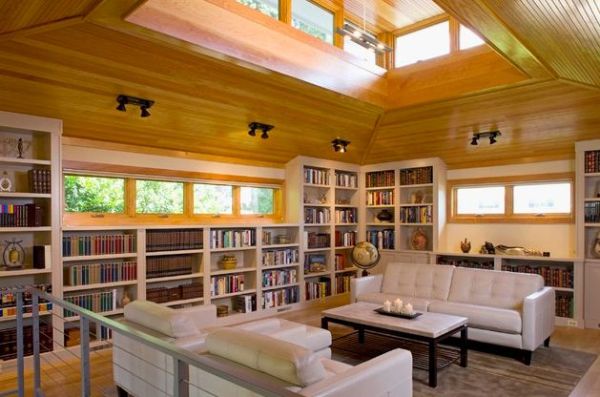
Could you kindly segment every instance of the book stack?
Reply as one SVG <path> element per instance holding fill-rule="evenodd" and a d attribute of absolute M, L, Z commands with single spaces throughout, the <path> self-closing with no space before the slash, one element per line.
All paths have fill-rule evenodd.
<path fill-rule="evenodd" d="M 79 306 L 85 309 L 100 313 L 113 311 L 117 309 L 117 292 L 116 288 L 111 290 L 94 292 L 74 295 L 65 296 L 64 300 Z M 77 314 L 69 310 L 65 309 L 64 312 L 64 316 L 67 317 L 75 316 Z"/>
<path fill-rule="evenodd" d="M 474 268 L 479 269 L 494 270 L 494 260 L 481 259 L 477 260 L 473 259 L 462 258 L 458 258 L 439 256 L 437 259 L 437 264 L 452 265 L 452 266 L 461 267 Z"/>
<path fill-rule="evenodd" d="M 586 201 L 584 204 L 584 223 L 600 223 L 600 201 L 593 201 L 595 202 Z"/>
<path fill-rule="evenodd" d="M 272 308 L 295 303 L 299 302 L 299 287 L 290 287 L 272 291 L 267 291 L 263 293 L 262 304 L 263 309 Z"/>
<path fill-rule="evenodd" d="M 339 171 L 335 171 L 336 186 L 341 187 L 357 188 L 358 186 L 357 176 L 355 173 L 351 173 Z"/>
<path fill-rule="evenodd" d="M 395 176 L 393 170 L 389 170 L 387 171 L 371 172 L 366 174 L 366 187 L 368 188 L 379 187 L 383 187 L 394 186 L 395 182 Z"/>
<path fill-rule="evenodd" d="M 336 293 L 338 294 L 345 293 L 350 291 L 350 280 L 355 277 L 355 275 L 346 273 L 347 274 L 340 275 L 336 275 Z"/>
<path fill-rule="evenodd" d="M 244 274 L 234 274 L 236 275 L 216 276 L 211 278 L 211 296 L 216 296 L 240 292 L 244 291 Z"/>
<path fill-rule="evenodd" d="M 433 218 L 432 217 L 432 206 L 426 205 L 427 206 L 404 207 L 400 208 L 400 223 L 414 223 L 418 224 L 431 223 Z"/>
<path fill-rule="evenodd" d="M 367 230 L 367 241 L 369 242 L 379 249 L 394 249 L 394 240 L 395 234 L 394 229 L 382 229 L 378 230 Z"/>
<path fill-rule="evenodd" d="M 203 231 L 200 229 L 179 229 L 177 230 L 148 230 L 146 234 L 146 248 L 147 252 L 152 252 L 172 250 L 202 249 L 203 245 Z"/>
<path fill-rule="evenodd" d="M 94 263 L 78 264 L 69 266 L 64 269 L 64 284 L 70 286 L 87 285 L 92 284 L 136 280 L 137 276 L 137 263 L 134 259 L 133 261 L 127 261 L 107 263 Z"/>
<path fill-rule="evenodd" d="M 555 298 L 555 315 L 558 317 L 573 318 L 573 298 L 572 294 L 566 293 L 561 293 L 557 291 Z"/>
<path fill-rule="evenodd" d="M 288 269 L 284 270 L 280 270 L 264 271 L 262 275 L 262 287 L 269 287 L 280 286 L 288 284 L 296 283 L 298 280 L 297 273 L 297 269 Z"/>
<path fill-rule="evenodd" d="M 21 205 L 15 204 L 2 204 L 0 207 L 0 227 L 38 227 L 42 226 L 42 222 L 43 212 L 41 206 L 34 204 L 25 204 Z"/>
<path fill-rule="evenodd" d="M 148 288 L 146 292 L 146 300 L 157 303 L 165 303 L 173 301 L 194 299 L 203 297 L 203 286 L 201 282 L 191 282 L 191 283 L 170 287 L 160 287 Z"/>
<path fill-rule="evenodd" d="M 334 262 L 335 270 L 337 271 L 344 270 L 346 267 L 346 257 L 342 254 L 335 254 L 334 258 Z"/>
<path fill-rule="evenodd" d="M 272 250 L 262 252 L 262 266 L 264 267 L 285 265 L 294 264 L 299 261 L 299 250 L 296 248 L 290 248 L 286 249 Z"/>
<path fill-rule="evenodd" d="M 339 224 L 344 223 L 356 223 L 357 221 L 356 209 L 354 208 L 348 208 L 344 209 L 336 209 L 335 212 L 335 222 Z"/>
<path fill-rule="evenodd" d="M 305 240 L 308 249 L 321 248 L 326 248 L 330 247 L 330 243 L 331 237 L 329 233 L 304 232 L 305 234 Z"/>
<path fill-rule="evenodd" d="M 329 174 L 328 170 L 324 169 L 313 168 L 305 167 L 304 170 L 304 183 L 309 184 L 325 185 L 329 185 Z"/>
<path fill-rule="evenodd" d="M 0 359 L 5 360 L 11 360 L 17 358 L 17 329 L 15 328 L 6 329 L 0 330 L 0 342 Z M 39 344 L 41 353 L 52 351 L 54 343 L 53 340 L 53 328 L 51 324 L 40 323 L 39 334 L 40 339 Z M 24 355 L 28 356 L 33 354 L 33 325 L 23 326 L 24 346 Z"/>
<path fill-rule="evenodd" d="M 327 208 L 305 208 L 304 211 L 305 224 L 327 224 L 331 222 L 330 210 Z"/>
<path fill-rule="evenodd" d="M 51 193 L 51 169 L 33 169 L 28 171 L 29 188 L 32 193 Z"/>
<path fill-rule="evenodd" d="M 597 151 L 586 151 L 585 154 L 585 168 L 584 172 L 587 173 L 599 173 L 600 171 L 600 151 L 595 150 Z"/>
<path fill-rule="evenodd" d="M 400 169 L 400 185 L 428 184 L 433 183 L 433 167 L 429 166 L 430 167 L 421 167 L 405 169 Z"/>
<path fill-rule="evenodd" d="M 355 245 L 356 243 L 356 238 L 357 232 L 355 231 L 336 231 L 335 234 L 335 241 L 336 247 L 351 247 Z"/>
<path fill-rule="evenodd" d="M 190 274 L 192 273 L 193 257 L 192 255 L 175 255 L 173 256 L 164 256 L 148 257 L 146 261 L 146 275 L 148 279 L 173 276 Z"/>
<path fill-rule="evenodd" d="M 505 271 L 535 274 L 541 275 L 545 281 L 545 285 L 548 286 L 563 288 L 573 288 L 574 284 L 573 269 L 568 267 L 534 266 L 520 264 L 518 265 L 502 264 L 502 270 Z"/>
<path fill-rule="evenodd" d="M 128 253 L 135 253 L 135 235 L 129 234 L 117 234 L 115 235 L 80 235 L 64 236 L 62 242 L 63 257 L 78 256 L 105 255 Z"/>
<path fill-rule="evenodd" d="M 236 298 L 233 301 L 233 310 L 240 313 L 248 313 L 252 312 L 256 310 L 256 295 L 242 295 L 234 297 Z"/>
<path fill-rule="evenodd" d="M 318 279 L 318 281 L 306 281 L 305 285 L 306 291 L 306 299 L 309 300 L 324 298 L 331 295 L 331 279 L 323 277 Z"/>
<path fill-rule="evenodd" d="M 256 246 L 256 233 L 254 229 L 236 229 L 232 230 L 211 230 L 210 232 L 211 248 L 227 248 L 248 247 Z"/>
<path fill-rule="evenodd" d="M 366 205 L 372 206 L 377 205 L 394 205 L 394 194 L 393 190 L 382 190 L 380 191 L 367 191 L 367 201 Z"/>

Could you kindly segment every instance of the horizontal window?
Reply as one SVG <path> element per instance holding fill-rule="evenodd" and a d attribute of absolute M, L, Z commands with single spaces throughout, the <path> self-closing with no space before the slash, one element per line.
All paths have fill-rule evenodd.
<path fill-rule="evenodd" d="M 504 214 L 505 210 L 505 188 L 502 186 L 491 186 L 489 187 L 475 187 L 457 188 L 456 192 L 457 204 L 457 214 L 461 215 L 470 214 L 475 214 L 479 215 L 484 214 Z"/>
<path fill-rule="evenodd" d="M 515 185 L 513 191 L 514 214 L 571 214 L 571 183 L 548 183 L 546 184 Z"/>
<path fill-rule="evenodd" d="M 460 24 L 459 35 L 459 49 L 463 50 L 481 45 L 485 43 L 483 39 L 482 39 L 470 29 Z"/>
<path fill-rule="evenodd" d="M 233 214 L 233 187 L 229 185 L 203 184 L 194 184 L 194 214 Z"/>
<path fill-rule="evenodd" d="M 400 67 L 447 54 L 450 52 L 450 37 L 449 22 L 446 21 L 406 34 L 396 37 L 395 50 L 395 59 L 396 67 Z"/>
<path fill-rule="evenodd" d="M 183 182 L 171 182 L 148 180 L 136 180 L 136 213 L 141 214 L 183 214 Z"/>
<path fill-rule="evenodd" d="M 98 213 L 123 213 L 125 208 L 125 178 L 113 178 L 92 176 L 70 175 L 64 175 L 64 203 L 66 212 L 83 213 L 89 212 Z"/>
<path fill-rule="evenodd" d="M 307 0 L 292 0 L 292 26 L 327 43 L 333 44 L 334 22 L 334 14 L 330 11 L 323 8 Z"/>
<path fill-rule="evenodd" d="M 274 189 L 270 188 L 248 187 L 240 187 L 240 213 L 246 215 L 250 214 L 261 215 L 269 215 L 274 213 Z"/>
<path fill-rule="evenodd" d="M 237 0 L 238 2 L 258 11 L 273 18 L 278 19 L 279 17 L 279 0 Z"/>

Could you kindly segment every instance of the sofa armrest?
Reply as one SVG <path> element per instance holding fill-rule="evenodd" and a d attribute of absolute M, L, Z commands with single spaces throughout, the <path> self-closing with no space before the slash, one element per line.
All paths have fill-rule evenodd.
<path fill-rule="evenodd" d="M 533 351 L 545 341 L 554 332 L 555 322 L 555 292 L 553 288 L 546 287 L 524 298 L 522 322 L 523 320 L 523 349 Z"/>
<path fill-rule="evenodd" d="M 301 395 L 313 397 L 331 397 L 335 396 L 354 397 L 370 396 L 374 397 L 387 396 L 412 396 L 412 356 L 409 351 L 402 349 L 395 349 L 338 374 L 319 381 L 299 391 Z"/>
<path fill-rule="evenodd" d="M 358 297 L 363 294 L 375 292 L 381 292 L 383 281 L 383 275 L 381 274 L 351 279 L 351 303 L 357 302 Z"/>

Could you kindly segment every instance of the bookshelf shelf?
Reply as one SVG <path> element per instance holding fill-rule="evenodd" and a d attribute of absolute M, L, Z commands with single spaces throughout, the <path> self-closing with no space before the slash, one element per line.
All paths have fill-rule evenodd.
<path fill-rule="evenodd" d="M 22 198 L 43 199 L 52 198 L 52 195 L 49 193 L 38 193 L 18 192 L 0 192 L 0 198 Z"/>
<path fill-rule="evenodd" d="M 240 251 L 255 250 L 258 248 L 255 246 L 246 246 L 242 247 L 238 247 L 220 248 L 212 248 L 210 249 L 211 253 L 227 252 L 236 251 Z"/>
<path fill-rule="evenodd" d="M 108 316 L 119 315 L 124 313 L 124 309 L 122 308 L 118 308 L 118 309 L 110 311 L 100 312 L 97 313 L 101 315 L 104 316 Z M 64 317 L 64 322 L 70 322 L 79 321 L 80 317 L 81 316 L 70 316 L 68 317 Z"/>
<path fill-rule="evenodd" d="M 196 254 L 200 254 L 204 252 L 204 250 L 202 249 L 189 249 L 185 250 L 180 250 L 159 251 L 147 252 L 146 251 L 146 256 L 160 256 L 175 255 Z"/>
<path fill-rule="evenodd" d="M 52 269 L 22 269 L 18 270 L 0 270 L 0 278 L 4 278 L 25 276 L 29 276 L 47 274 L 52 273 Z"/>
<path fill-rule="evenodd" d="M 151 284 L 172 281 L 185 280 L 193 278 L 201 278 L 203 277 L 203 273 L 199 272 L 201 273 L 194 273 L 182 275 L 172 276 L 163 277 L 151 278 L 146 278 L 146 282 L 147 284 Z"/>
<path fill-rule="evenodd" d="M 70 286 L 65 285 L 63 288 L 63 292 L 70 292 L 84 290 L 96 289 L 100 289 L 112 287 L 118 287 L 137 284 L 137 280 L 132 280 L 128 281 L 122 281 L 114 282 L 100 283 L 90 284 L 84 285 Z"/>
<path fill-rule="evenodd" d="M 138 256 L 137 253 L 123 253 L 121 254 L 112 254 L 96 255 L 74 256 L 69 256 L 63 257 L 63 262 L 89 261 L 93 261 L 113 259 L 133 258 Z"/>
<path fill-rule="evenodd" d="M 255 272 L 257 268 L 255 267 L 250 267 L 248 268 L 239 268 L 223 270 L 214 270 L 210 272 L 211 276 L 222 275 L 231 274 L 244 273 L 251 272 Z"/>
<path fill-rule="evenodd" d="M 48 232 L 53 230 L 53 227 L 49 226 L 40 226 L 38 227 L 0 227 L 0 233 L 16 233 L 37 232 Z"/>
<path fill-rule="evenodd" d="M 254 294 L 256 293 L 256 289 L 248 289 L 250 290 L 246 290 L 225 294 L 223 294 L 211 296 L 211 300 L 215 300 L 232 297 L 241 295 Z"/>
<path fill-rule="evenodd" d="M 31 159 L 25 158 L 21 159 L 2 156 L 0 159 L 0 163 L 8 165 L 26 166 L 39 165 L 52 166 L 52 160 L 36 159 Z"/>
<path fill-rule="evenodd" d="M 331 185 L 327 184 L 317 184 L 305 183 L 304 185 L 305 187 L 318 188 L 328 189 L 331 188 Z"/>
<path fill-rule="evenodd" d="M 292 283 L 279 285 L 274 286 L 262 287 L 262 291 L 268 291 L 292 287 L 299 286 L 299 284 L 297 281 L 296 283 Z"/>
<path fill-rule="evenodd" d="M 284 248 L 288 248 L 299 247 L 299 243 L 288 243 L 284 244 L 277 244 L 263 245 L 262 248 L 265 249 L 271 249 Z"/>
<path fill-rule="evenodd" d="M 285 264 L 278 265 L 272 266 L 267 266 L 263 265 L 261 269 L 262 271 L 279 269 L 283 268 L 296 267 L 300 265 L 300 263 L 299 263 L 295 262 L 297 263 Z"/>
<path fill-rule="evenodd" d="M 312 248 L 304 249 L 305 254 L 306 253 L 317 252 L 329 251 L 332 249 L 329 247 L 324 247 L 322 248 Z"/>
<path fill-rule="evenodd" d="M 5 322 L 12 321 L 16 320 L 16 316 L 7 316 L 5 317 L 0 317 L 0 322 Z M 52 312 L 50 311 L 39 311 L 39 315 L 42 316 L 47 316 L 52 314 Z M 23 316 L 23 318 L 31 318 L 33 314 L 29 313 L 24 313 Z"/>
<path fill-rule="evenodd" d="M 331 272 L 329 271 L 325 271 L 321 272 L 316 272 L 308 273 L 304 273 L 304 277 L 305 279 L 310 278 L 321 277 L 326 276 L 330 276 Z"/>

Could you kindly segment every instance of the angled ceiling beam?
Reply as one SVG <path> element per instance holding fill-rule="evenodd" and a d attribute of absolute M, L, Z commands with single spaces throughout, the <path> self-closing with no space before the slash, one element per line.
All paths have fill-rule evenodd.
<path fill-rule="evenodd" d="M 557 78 L 550 68 L 534 55 L 502 21 L 493 11 L 488 8 L 483 0 L 434 0 L 436 4 L 458 20 L 464 25 L 477 32 L 486 38 L 488 44 L 514 65 L 532 78 L 537 79 Z"/>

